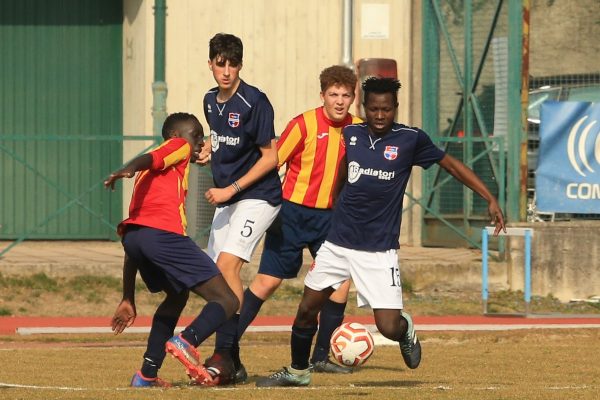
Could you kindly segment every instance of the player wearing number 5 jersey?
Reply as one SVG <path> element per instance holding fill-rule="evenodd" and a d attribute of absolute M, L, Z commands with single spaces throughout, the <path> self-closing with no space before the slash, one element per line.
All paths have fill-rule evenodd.
<path fill-rule="evenodd" d="M 209 67 L 218 86 L 207 92 L 204 98 L 204 113 L 210 129 L 210 146 L 205 146 L 199 158 L 200 163 L 206 162 L 210 150 L 211 168 L 215 187 L 208 190 L 204 196 L 210 203 L 217 206 L 213 219 L 207 250 L 208 255 L 213 258 L 226 281 L 241 302 L 243 298 L 243 289 L 240 273 L 243 264 L 249 261 L 259 241 L 278 213 L 281 202 L 281 184 L 276 168 L 278 160 L 274 128 L 274 111 L 266 95 L 258 89 L 241 80 L 239 73 L 242 67 L 243 47 L 241 40 L 234 35 L 219 33 L 209 41 Z M 222 358 L 229 359 L 232 346 L 236 339 L 239 314 L 235 315 L 217 330 L 215 352 Z M 236 381 L 244 381 L 246 377 L 245 369 L 238 365 Z M 221 377 L 224 383 L 228 377 Z"/>
<path fill-rule="evenodd" d="M 423 130 L 395 123 L 394 119 L 398 105 L 397 94 L 400 84 L 397 80 L 386 78 L 369 78 L 363 84 L 366 124 L 348 125 L 343 131 L 346 154 L 345 167 L 339 170 L 348 172 L 345 183 L 333 213 L 331 228 L 326 240 L 319 250 L 313 266 L 306 276 L 304 292 L 292 329 L 291 343 L 292 357 L 291 366 L 257 382 L 257 386 L 301 386 L 310 384 L 309 356 L 312 340 L 317 328 L 317 315 L 330 294 L 343 282 L 351 278 L 356 286 L 359 305 L 372 307 L 377 328 L 383 336 L 399 343 L 402 356 L 407 366 L 412 369 L 420 366 L 421 348 L 410 315 L 403 310 L 401 282 L 397 254 L 403 196 L 413 166 L 428 168 L 436 162 L 450 174 L 489 202 L 488 210 L 496 226 L 495 235 L 504 227 L 503 215 L 496 199 L 474 172 L 458 160 L 437 148 Z"/>

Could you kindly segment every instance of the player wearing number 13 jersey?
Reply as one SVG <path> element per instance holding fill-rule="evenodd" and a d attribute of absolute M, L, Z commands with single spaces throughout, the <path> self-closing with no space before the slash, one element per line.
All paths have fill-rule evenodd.
<path fill-rule="evenodd" d="M 332 226 L 326 240 L 319 249 L 313 266 L 306 276 L 304 292 L 292 329 L 291 345 L 292 355 L 291 366 L 257 382 L 257 386 L 300 386 L 310 384 L 309 356 L 311 343 L 317 328 L 317 317 L 328 296 L 343 282 L 351 278 L 356 287 L 359 306 L 370 306 L 373 310 L 376 325 L 380 333 L 387 338 L 398 342 L 404 362 L 411 369 L 418 368 L 421 358 L 421 346 L 416 334 L 411 316 L 403 310 L 401 282 L 397 254 L 402 200 L 413 165 L 427 168 L 436 162 L 455 178 L 488 201 L 488 212 L 496 225 L 495 234 L 504 228 L 503 214 L 496 199 L 475 173 L 461 162 L 437 148 L 423 131 L 395 123 L 394 119 L 398 105 L 397 94 L 400 84 L 397 80 L 386 78 L 369 78 L 363 84 L 366 124 L 348 125 L 343 131 L 346 152 L 347 178 L 333 213 Z"/>

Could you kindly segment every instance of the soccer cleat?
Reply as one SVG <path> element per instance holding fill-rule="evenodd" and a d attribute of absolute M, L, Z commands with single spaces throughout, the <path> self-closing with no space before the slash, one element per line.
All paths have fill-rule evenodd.
<path fill-rule="evenodd" d="M 166 351 L 181 362 L 186 369 L 186 372 L 195 384 L 200 385 L 213 386 L 216 384 L 213 380 L 211 374 L 207 371 L 205 367 L 200 364 L 200 354 L 195 348 L 180 335 L 170 338 L 165 345 Z"/>
<path fill-rule="evenodd" d="M 348 374 L 353 372 L 352 368 L 346 366 L 342 366 L 332 362 L 328 359 L 327 360 L 313 362 L 309 368 L 312 371 L 310 372 L 323 373 Z"/>
<path fill-rule="evenodd" d="M 241 363 L 239 368 L 235 370 L 234 381 L 233 383 L 237 384 L 238 383 L 246 383 L 246 382 L 248 378 L 248 374 L 243 363 L 242 365 Z"/>
<path fill-rule="evenodd" d="M 155 378 L 147 378 L 142 375 L 141 371 L 137 371 L 133 376 L 131 380 L 130 387 L 158 387 L 167 388 L 172 386 L 171 384 L 157 377 Z"/>
<path fill-rule="evenodd" d="M 403 339 L 399 342 L 401 353 L 406 364 L 410 369 L 414 369 L 418 367 L 420 363 L 421 359 L 421 346 L 416 334 L 412 320 L 409 314 L 401 310 L 401 315 L 405 318 L 408 324 L 408 328 L 406 333 Z"/>
<path fill-rule="evenodd" d="M 291 367 L 284 367 L 283 369 L 265 378 L 259 378 L 256 382 L 256 387 L 277 387 L 300 386 L 308 386 L 311 381 L 311 374 L 309 369 L 295 372 Z"/>

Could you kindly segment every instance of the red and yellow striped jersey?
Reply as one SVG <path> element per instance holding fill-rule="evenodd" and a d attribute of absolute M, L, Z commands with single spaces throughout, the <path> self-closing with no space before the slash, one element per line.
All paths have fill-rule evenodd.
<path fill-rule="evenodd" d="M 332 195 L 338 174 L 338 166 L 345 153 L 341 132 L 343 127 L 350 124 L 362 122 L 359 118 L 348 114 L 347 118 L 340 122 L 331 121 L 325 116 L 323 106 L 315 109 L 307 111 L 291 120 L 277 142 L 279 166 L 286 164 L 287 168 L 283 183 L 283 199 L 308 207 L 324 209 L 331 208 L 333 203 Z"/>
<path fill-rule="evenodd" d="M 185 209 L 185 200 L 188 188 L 189 162 L 191 155 L 191 146 L 184 138 L 173 138 L 166 141 L 151 152 L 153 161 L 150 169 L 138 172 L 135 180 L 134 187 L 129 209 L 129 217 L 120 224 L 118 231 L 122 233 L 124 226 L 128 224 L 142 225 L 175 233 L 185 235 L 187 223 Z"/>

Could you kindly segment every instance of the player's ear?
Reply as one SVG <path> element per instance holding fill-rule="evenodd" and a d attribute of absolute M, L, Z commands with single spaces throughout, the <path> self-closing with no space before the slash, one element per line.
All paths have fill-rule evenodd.
<path fill-rule="evenodd" d="M 213 69 L 213 66 L 211 61 L 209 58 L 208 62 L 208 66 L 210 71 L 214 70 Z"/>

